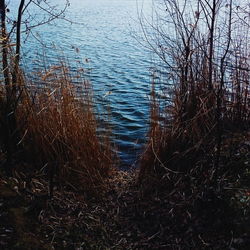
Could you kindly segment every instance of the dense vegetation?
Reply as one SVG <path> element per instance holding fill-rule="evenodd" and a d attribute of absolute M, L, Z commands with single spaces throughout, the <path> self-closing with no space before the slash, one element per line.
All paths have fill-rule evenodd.
<path fill-rule="evenodd" d="M 63 62 L 41 72 L 39 84 L 26 78 L 23 70 L 20 66 L 20 32 L 22 12 L 25 1 L 20 1 L 18 20 L 14 29 L 16 33 L 14 51 L 5 23 L 5 1 L 0 1 L 1 17 L 2 75 L 0 98 L 0 145 L 1 149 L 0 166 L 0 247 L 7 249 L 202 249 L 247 249 L 250 240 L 249 221 L 249 117 L 250 113 L 249 90 L 250 73 L 249 58 L 249 13 L 246 6 L 234 6 L 232 0 L 225 3 L 219 0 L 199 1 L 192 7 L 188 1 L 183 1 L 184 5 L 174 0 L 165 0 L 156 23 L 149 26 L 154 32 L 148 32 L 147 20 L 140 19 L 146 42 L 160 57 L 168 77 L 162 80 L 165 85 L 171 82 L 171 89 L 164 92 L 164 98 L 157 98 L 158 82 L 152 78 L 150 129 L 148 135 L 148 142 L 142 155 L 138 169 L 131 172 L 123 172 L 118 169 L 118 160 L 110 138 L 109 126 L 98 132 L 99 122 L 94 113 L 91 85 L 78 72 L 73 74 Z M 75 78 L 81 82 L 85 95 L 79 99 L 73 83 Z"/>

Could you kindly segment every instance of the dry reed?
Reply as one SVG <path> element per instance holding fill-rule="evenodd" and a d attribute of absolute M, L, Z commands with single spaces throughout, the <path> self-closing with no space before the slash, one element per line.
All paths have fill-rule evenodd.
<path fill-rule="evenodd" d="M 248 128 L 250 111 L 249 100 L 249 56 L 247 52 L 249 35 L 243 36 L 239 42 L 239 37 L 233 38 L 235 33 L 232 29 L 238 29 L 241 24 L 240 19 L 233 15 L 233 7 L 232 3 L 226 7 L 225 16 L 226 24 L 217 20 L 222 7 L 215 0 L 211 6 L 205 1 L 197 1 L 198 12 L 190 12 L 188 5 L 183 9 L 179 6 L 178 1 L 172 0 L 164 0 L 167 15 L 161 20 L 166 20 L 168 27 L 172 26 L 172 36 L 168 36 L 164 29 L 164 25 L 153 27 L 158 35 L 150 44 L 164 62 L 171 81 L 175 89 L 169 109 L 160 109 L 164 104 L 164 99 L 157 101 L 153 84 L 151 107 L 151 121 L 148 144 L 142 157 L 139 178 L 140 182 L 147 182 L 151 179 L 159 186 L 159 180 L 168 180 L 163 183 L 174 183 L 182 176 L 186 178 L 198 165 L 205 173 L 209 168 L 210 174 L 205 178 L 217 181 L 220 164 L 221 148 L 223 139 L 228 130 Z M 244 25 L 244 31 L 247 35 L 250 26 Z M 223 26 L 225 34 L 218 31 Z M 162 117 L 169 117 L 163 122 Z M 206 14 L 210 18 L 203 19 Z M 147 41 L 151 40 L 146 36 Z"/>
<path fill-rule="evenodd" d="M 81 190 L 94 193 L 99 191 L 105 186 L 105 178 L 109 177 L 114 170 L 114 162 L 115 156 L 108 136 L 104 134 L 97 136 L 98 125 L 94 113 L 90 86 L 87 81 L 83 81 L 82 91 L 84 92 L 80 99 L 76 92 L 76 88 L 73 84 L 73 78 L 70 74 L 67 67 L 61 65 L 57 67 L 52 67 L 45 73 L 40 76 L 44 84 L 39 87 L 35 86 L 29 86 L 29 90 L 24 92 L 17 111 L 17 119 L 19 124 L 25 120 L 25 124 L 21 130 L 21 142 L 24 148 L 24 152 L 29 162 L 37 169 L 44 167 L 51 178 L 51 182 L 55 179 L 58 184 L 70 186 L 76 190 Z"/>

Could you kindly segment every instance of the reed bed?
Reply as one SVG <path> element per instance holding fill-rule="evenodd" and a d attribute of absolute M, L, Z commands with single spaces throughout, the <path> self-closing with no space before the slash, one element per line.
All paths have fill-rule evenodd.
<path fill-rule="evenodd" d="M 210 182 L 209 186 L 218 184 L 220 176 L 231 169 L 224 169 L 221 156 L 223 149 L 223 143 L 229 131 L 245 130 L 249 128 L 250 109 L 249 102 L 250 95 L 249 90 L 249 56 L 246 52 L 249 44 L 249 19 L 246 15 L 243 23 L 237 8 L 233 5 L 232 1 L 225 7 L 221 5 L 219 0 L 210 4 L 205 1 L 199 1 L 192 7 L 186 2 L 185 6 L 180 6 L 177 0 L 164 0 L 165 15 L 159 17 L 157 25 L 152 25 L 157 36 L 152 39 L 147 35 L 147 29 L 143 26 L 144 33 L 147 41 L 151 41 L 150 45 L 162 60 L 165 70 L 169 77 L 168 81 L 175 85 L 171 103 L 165 103 L 166 99 L 156 99 L 154 83 L 152 88 L 151 99 L 151 122 L 148 143 L 141 159 L 139 178 L 139 182 L 150 184 L 150 188 L 157 188 L 162 181 L 164 188 L 168 187 L 177 188 L 179 182 L 184 179 L 190 182 L 203 178 L 203 183 Z M 239 30 L 243 31 L 242 36 L 239 36 Z M 228 157 L 225 161 L 231 161 Z"/>
<path fill-rule="evenodd" d="M 27 167 L 26 171 L 30 176 L 32 172 L 39 172 L 47 175 L 46 179 L 50 182 L 50 191 L 52 195 L 55 184 L 62 187 L 67 186 L 77 191 L 81 190 L 84 192 L 98 193 L 104 189 L 107 178 L 110 177 L 115 170 L 115 162 L 116 157 L 109 136 L 108 127 L 107 134 L 103 128 L 101 135 L 97 135 L 98 125 L 98 121 L 94 113 L 94 106 L 91 87 L 88 81 L 79 78 L 75 79 L 66 66 L 63 63 L 58 66 L 54 66 L 40 74 L 40 84 L 30 82 L 23 77 L 22 78 L 24 82 L 19 90 L 20 96 L 17 101 L 15 112 L 16 123 L 19 137 L 18 143 L 19 149 L 12 154 L 12 158 L 16 158 L 23 165 L 20 161 L 24 161 Z M 79 88 L 80 79 L 82 83 L 81 88 L 81 93 L 79 93 Z M 74 81 L 78 81 L 78 86 L 74 86 Z M 15 166 L 11 171 L 15 171 Z"/>

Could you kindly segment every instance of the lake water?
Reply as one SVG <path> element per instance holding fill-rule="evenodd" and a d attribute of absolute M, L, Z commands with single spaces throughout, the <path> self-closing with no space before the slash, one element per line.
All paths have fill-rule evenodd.
<path fill-rule="evenodd" d="M 57 63 L 58 55 L 62 55 L 67 58 L 72 68 L 77 67 L 78 59 L 82 62 L 81 66 L 88 70 L 85 77 L 90 80 L 95 91 L 95 99 L 98 104 L 101 111 L 106 113 L 105 108 L 109 106 L 111 117 L 111 124 L 115 138 L 114 139 L 117 146 L 121 160 L 122 166 L 128 166 L 134 163 L 141 151 L 146 135 L 148 129 L 150 84 L 151 82 L 150 70 L 152 66 L 152 53 L 146 50 L 134 37 L 134 35 L 140 35 L 140 24 L 138 11 L 143 10 L 144 14 L 150 16 L 152 8 L 152 0 L 71 0 L 66 17 L 74 22 L 73 24 L 62 20 L 58 20 L 49 25 L 41 26 L 32 30 L 32 32 L 36 37 L 35 39 L 30 33 L 22 47 L 23 59 L 23 63 L 29 72 L 36 71 L 43 67 L 43 62 L 37 58 L 42 58 L 45 52 L 47 61 L 53 65 Z M 43 19 L 42 11 L 34 6 L 30 6 L 30 14 L 41 20 Z M 9 2 L 10 14 L 15 14 L 19 1 L 13 0 Z M 55 5 L 57 3 L 61 4 L 65 1 L 56 0 L 58 1 L 49 1 Z M 44 48 L 38 40 L 45 44 L 47 48 Z"/>

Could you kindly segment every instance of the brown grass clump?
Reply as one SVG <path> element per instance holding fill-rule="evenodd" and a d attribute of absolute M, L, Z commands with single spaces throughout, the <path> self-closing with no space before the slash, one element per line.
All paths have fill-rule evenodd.
<path fill-rule="evenodd" d="M 174 84 L 174 90 L 169 103 L 164 103 L 168 96 L 157 101 L 153 84 L 151 108 L 151 121 L 148 144 L 141 161 L 139 180 L 146 183 L 149 179 L 156 180 L 155 188 L 164 180 L 165 185 L 171 183 L 175 186 L 187 177 L 193 182 L 201 178 L 200 173 L 204 176 L 203 182 L 210 182 L 214 184 L 219 182 L 219 174 L 223 174 L 230 169 L 222 170 L 222 148 L 223 142 L 229 131 L 239 129 L 243 130 L 249 128 L 250 107 L 249 102 L 249 56 L 246 51 L 249 43 L 249 36 L 235 36 L 240 30 L 248 34 L 250 26 L 242 21 L 240 14 L 235 12 L 235 7 L 231 1 L 225 8 L 215 1 L 211 5 L 206 1 L 197 1 L 197 11 L 191 12 L 192 6 L 187 3 L 182 6 L 176 1 L 164 0 L 165 13 L 162 18 L 163 22 L 154 26 L 157 36 L 153 37 L 151 45 L 163 61 L 168 77 L 166 85 Z M 225 19 L 221 19 L 222 11 Z M 219 32 L 223 27 L 224 33 Z M 161 108 L 167 104 L 168 108 Z M 194 175 L 198 167 L 198 174 Z M 167 34 L 168 28 L 171 32 Z M 146 35 L 148 42 L 150 38 Z"/>
<path fill-rule="evenodd" d="M 94 192 L 104 186 L 106 178 L 111 175 L 114 170 L 114 155 L 107 133 L 97 137 L 98 124 L 94 114 L 90 87 L 87 81 L 83 81 L 82 91 L 85 93 L 79 98 L 77 98 L 78 94 L 73 84 L 73 79 L 64 65 L 57 67 L 53 67 L 41 76 L 44 85 L 39 87 L 30 86 L 31 92 L 37 94 L 24 94 L 20 103 L 17 114 L 19 125 L 25 118 L 25 124 L 22 129 L 22 142 L 26 158 L 38 168 L 45 168 L 49 174 L 52 182 L 55 176 L 58 183 L 71 186 L 76 190 L 81 190 Z"/>
<path fill-rule="evenodd" d="M 173 106 L 167 109 L 168 117 L 172 117 L 170 121 L 169 119 L 162 120 L 162 115 L 159 106 L 160 105 L 155 99 L 154 90 L 152 94 L 151 111 L 151 121 L 148 144 L 144 153 L 142 156 L 139 175 L 140 182 L 152 182 L 156 184 L 156 186 L 160 187 L 161 180 L 166 189 L 166 180 L 169 185 L 175 185 L 175 181 L 181 177 L 183 177 L 195 168 L 199 162 L 203 161 L 207 156 L 208 151 L 212 152 L 214 150 L 215 136 L 214 137 L 215 129 L 214 121 L 212 118 L 213 109 L 209 108 L 210 103 L 214 102 L 213 98 L 206 95 L 200 91 L 193 94 L 188 97 L 189 106 L 183 116 L 179 92 L 175 91 L 175 97 Z"/>

